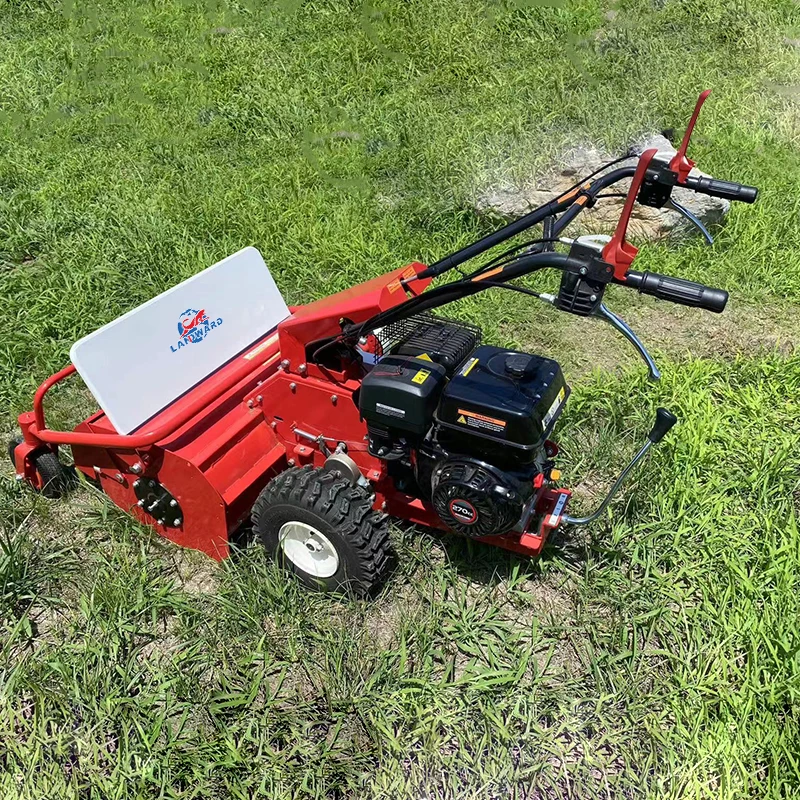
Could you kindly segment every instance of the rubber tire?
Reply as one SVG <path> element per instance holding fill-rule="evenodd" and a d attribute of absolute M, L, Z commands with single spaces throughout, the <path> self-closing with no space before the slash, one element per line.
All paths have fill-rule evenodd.
<path fill-rule="evenodd" d="M 63 496 L 74 483 L 74 477 L 71 471 L 60 462 L 57 455 L 47 448 L 31 454 L 32 463 L 42 482 L 41 494 L 48 499 L 57 499 Z M 14 438 L 8 444 L 8 453 L 13 465 L 14 461 L 14 452 L 17 446 L 24 441 L 20 438 Z"/>
<path fill-rule="evenodd" d="M 389 538 L 389 521 L 386 515 L 372 509 L 373 497 L 365 488 L 354 486 L 337 471 L 323 472 L 320 468 L 307 467 L 291 468 L 276 476 L 262 491 L 252 509 L 253 525 L 269 555 L 295 574 L 306 586 L 328 592 L 363 597 L 375 594 L 388 578 L 395 561 Z M 279 531 L 284 524 L 294 520 L 303 522 L 316 528 L 327 537 L 336 550 L 339 558 L 339 567 L 334 575 L 326 579 L 317 578 L 301 569 L 285 557 L 279 543 Z"/>

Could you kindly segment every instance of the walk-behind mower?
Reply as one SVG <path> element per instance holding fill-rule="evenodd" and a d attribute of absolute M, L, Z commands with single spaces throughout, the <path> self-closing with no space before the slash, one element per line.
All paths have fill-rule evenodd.
<path fill-rule="evenodd" d="M 566 513 L 571 491 L 558 487 L 557 447 L 549 437 L 571 391 L 556 360 L 482 343 L 480 328 L 431 314 L 441 306 L 489 289 L 508 289 L 536 297 L 562 311 L 609 322 L 635 347 L 655 380 L 659 370 L 633 331 L 604 304 L 604 290 L 612 283 L 676 303 L 721 313 L 729 297 L 725 291 L 681 279 L 630 269 L 637 251 L 625 238 L 633 204 L 672 208 L 701 224 L 671 196 L 675 187 L 752 204 L 756 188 L 709 178 L 694 171 L 685 151 L 706 91 L 700 97 L 680 149 L 667 157 L 648 149 L 633 166 L 616 166 L 632 156 L 615 159 L 552 201 L 430 266 L 415 263 L 307 305 L 286 308 L 257 250 L 248 247 L 114 321 L 72 346 L 70 365 L 45 381 L 36 392 L 32 411 L 19 415 L 22 437 L 9 448 L 19 478 L 51 497 L 67 488 L 75 472 L 58 461 L 58 445 L 71 445 L 76 470 L 97 484 L 119 506 L 172 541 L 222 559 L 229 555 L 229 536 L 250 520 L 267 550 L 311 586 L 363 595 L 374 591 L 386 577 L 392 561 L 388 515 L 534 556 L 541 552 L 549 533 L 560 526 L 588 524 L 602 513 L 628 473 L 677 420 L 669 411 L 660 408 L 650 435 L 592 515 L 578 518 Z M 47 390 L 78 370 L 102 409 L 66 433 L 46 426 L 43 403 Z M 610 186 L 631 179 L 617 230 L 612 237 L 564 238 L 563 230 Z M 541 222 L 541 237 L 518 245 L 457 279 L 431 288 L 432 280 Z M 546 268 L 562 272 L 557 295 L 545 294 L 512 282 Z"/>

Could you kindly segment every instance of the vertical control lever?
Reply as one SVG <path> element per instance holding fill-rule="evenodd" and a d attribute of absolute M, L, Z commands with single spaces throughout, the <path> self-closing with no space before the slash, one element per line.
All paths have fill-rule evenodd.
<path fill-rule="evenodd" d="M 566 515 L 561 518 L 564 523 L 575 525 L 583 525 L 591 523 L 601 515 L 615 495 L 628 475 L 644 457 L 652 446 L 659 443 L 670 429 L 677 423 L 677 417 L 665 408 L 659 407 L 656 413 L 656 419 L 646 441 L 625 468 L 614 483 L 596 511 L 589 516 L 578 518 Z"/>

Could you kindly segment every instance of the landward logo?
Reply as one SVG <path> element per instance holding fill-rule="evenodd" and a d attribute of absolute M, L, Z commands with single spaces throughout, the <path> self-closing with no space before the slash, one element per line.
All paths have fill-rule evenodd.
<path fill-rule="evenodd" d="M 191 343 L 198 343 L 204 340 L 210 331 L 220 326 L 223 322 L 222 317 L 211 321 L 204 310 L 196 310 L 191 308 L 184 311 L 179 317 L 177 325 L 179 337 L 176 345 L 170 345 L 171 352 L 176 352 L 181 348 Z"/>

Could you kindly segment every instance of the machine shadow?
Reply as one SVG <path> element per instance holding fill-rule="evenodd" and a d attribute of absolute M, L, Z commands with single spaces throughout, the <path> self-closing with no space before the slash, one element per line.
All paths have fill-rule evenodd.
<path fill-rule="evenodd" d="M 510 578 L 522 568 L 530 579 L 537 580 L 543 576 L 541 565 L 551 562 L 562 562 L 569 568 L 574 570 L 582 567 L 588 559 L 589 545 L 587 541 L 560 530 L 551 533 L 541 555 L 535 559 L 483 542 L 475 541 L 462 536 L 395 520 L 395 525 L 402 531 L 404 536 L 416 536 L 427 537 L 440 545 L 449 564 L 453 566 L 459 574 L 481 584 L 487 585 Z"/>

